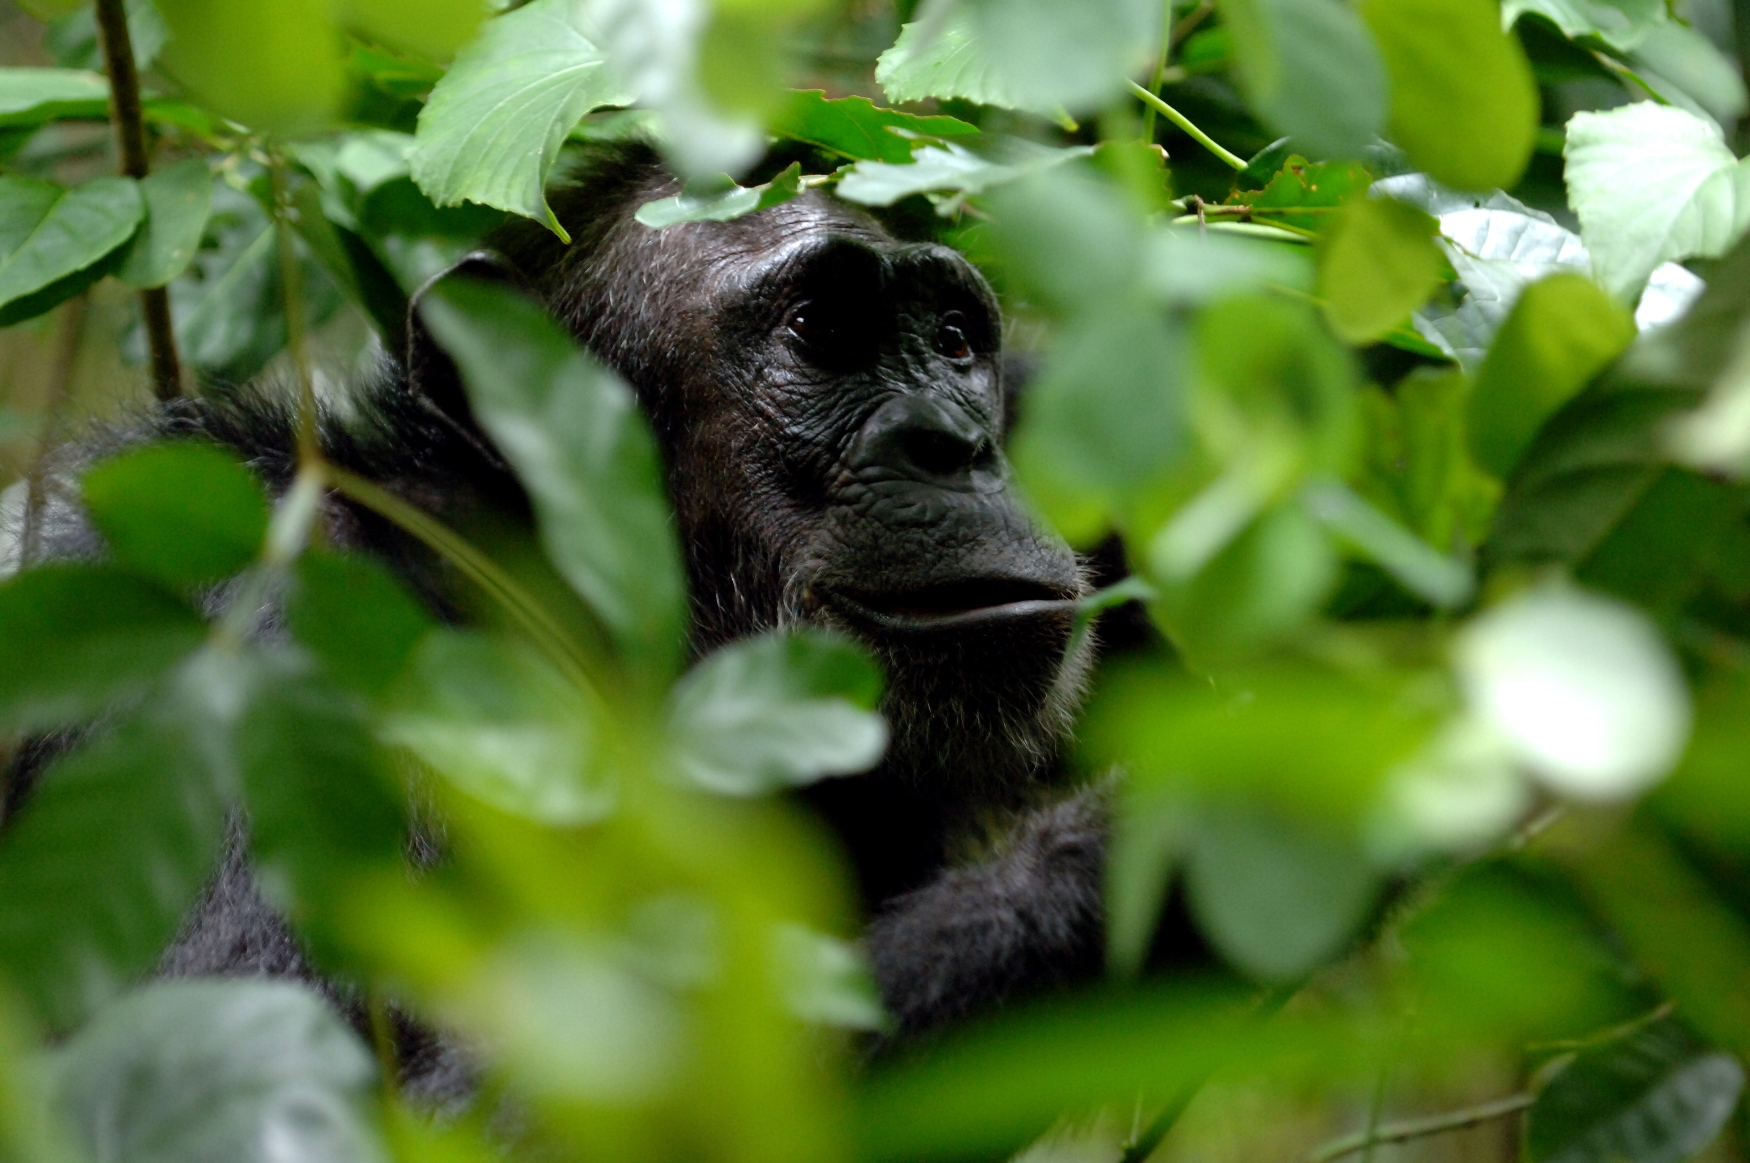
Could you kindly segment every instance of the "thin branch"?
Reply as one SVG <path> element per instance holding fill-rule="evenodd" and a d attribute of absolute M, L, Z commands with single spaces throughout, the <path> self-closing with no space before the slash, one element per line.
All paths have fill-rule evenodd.
<path fill-rule="evenodd" d="M 1211 0 L 1201 0 L 1198 4 L 1172 27 L 1169 42 L 1169 53 L 1180 45 L 1215 9 Z"/>
<path fill-rule="evenodd" d="M 294 367 L 297 390 L 297 452 L 300 465 L 312 464 L 320 459 L 317 404 L 307 346 L 307 330 L 302 289 L 301 269 L 295 247 L 294 224 L 295 209 L 292 205 L 286 164 L 283 154 L 275 149 L 269 169 L 271 180 L 288 349 Z"/>
<path fill-rule="evenodd" d="M 123 0 L 96 0 L 95 9 L 98 38 L 110 83 L 112 120 L 122 173 L 139 181 L 149 173 L 149 156 L 137 70 Z M 149 351 L 154 394 L 162 401 L 181 395 L 181 368 L 174 335 L 167 291 L 164 287 L 141 289 L 140 300 Z"/>
<path fill-rule="evenodd" d="M 1244 170 L 1247 162 L 1218 144 L 1186 117 L 1155 94 L 1133 82 L 1127 82 L 1132 92 L 1149 106 L 1157 110 L 1199 143 L 1235 170 Z"/>
<path fill-rule="evenodd" d="M 1327 1163 L 1382 1143 L 1397 1143 L 1471 1127 L 1516 1113 L 1532 1105 L 1536 1097 L 1529 1094 L 1519 1094 L 1468 1108 L 1428 1117 L 1380 1125 L 1370 1133 L 1364 1132 L 1335 1140 L 1307 1156 L 1306 1163 Z"/>

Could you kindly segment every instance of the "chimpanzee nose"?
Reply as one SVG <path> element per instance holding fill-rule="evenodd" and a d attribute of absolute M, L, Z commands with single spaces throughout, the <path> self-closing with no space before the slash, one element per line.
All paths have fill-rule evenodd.
<path fill-rule="evenodd" d="M 892 473 L 924 483 L 953 488 L 992 491 L 1003 486 L 1003 460 L 990 431 L 960 407 L 948 401 L 922 394 L 908 394 L 887 401 L 868 418 L 852 447 L 849 459 L 852 470 Z"/>

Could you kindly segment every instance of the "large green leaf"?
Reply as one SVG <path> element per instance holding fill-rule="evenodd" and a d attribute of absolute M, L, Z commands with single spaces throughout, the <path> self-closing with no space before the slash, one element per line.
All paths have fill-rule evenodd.
<path fill-rule="evenodd" d="M 216 582 L 243 570 L 258 554 L 268 525 L 268 506 L 262 484 L 237 458 L 213 445 L 185 442 L 146 446 L 107 460 L 85 474 L 80 485 L 87 509 L 118 561 L 171 586 L 186 587 Z"/>
<path fill-rule="evenodd" d="M 1732 1054 L 1705 1046 L 1674 1020 L 1665 1018 L 1612 1041 L 1582 1050 L 1538 1095 L 1527 1119 L 1526 1154 L 1533 1163 L 1678 1163 L 1697 1154 L 1716 1137 L 1737 1104 L 1744 1082 L 1744 1069 Z"/>
<path fill-rule="evenodd" d="M 138 185 L 129 178 L 100 178 L 70 190 L 40 179 L 18 175 L 0 175 L 0 325 L 14 321 L 6 309 L 99 263 L 132 237 L 141 219 L 144 209 Z M 38 311 L 54 303 L 32 302 Z"/>
<path fill-rule="evenodd" d="M 152 173 L 140 183 L 145 215 L 122 257 L 117 277 L 136 287 L 160 287 L 179 275 L 188 265 L 200 243 L 211 205 L 213 178 L 205 159 L 188 159 Z"/>
<path fill-rule="evenodd" d="M 1740 162 L 1727 147 L 1717 125 L 1691 112 L 1651 103 L 1637 103 L 1604 112 L 1576 114 L 1569 124 L 1565 154 L 1570 207 L 1577 215 L 1597 276 L 1607 289 L 1626 299 L 1637 295 L 1656 266 L 1668 260 L 1722 255 L 1750 226 L 1750 163 Z"/>
<path fill-rule="evenodd" d="M 1384 198 L 1359 198 L 1348 204 L 1320 236 L 1320 295 L 1324 299 L 1326 316 L 1339 336 L 1352 344 L 1373 341 L 1396 326 L 1425 301 L 1442 279 L 1442 256 L 1432 242 L 1438 223 L 1428 215 L 1403 203 Z"/>
<path fill-rule="evenodd" d="M 1017 86 L 992 61 L 982 41 L 970 6 L 937 2 L 927 10 L 928 18 L 904 25 L 895 44 L 879 57 L 874 77 L 890 101 L 903 103 L 927 100 L 956 98 L 1007 108 L 1026 108 L 1049 113 L 1050 109 L 1031 102 L 1025 86 Z"/>
<path fill-rule="evenodd" d="M 109 85 L 102 75 L 82 69 L 0 68 L 0 127 L 33 126 L 64 117 L 101 119 L 108 116 Z"/>
<path fill-rule="evenodd" d="M 414 179 L 437 206 L 450 206 L 468 200 L 544 221 L 564 236 L 543 195 L 546 178 L 568 133 L 592 108 L 629 103 L 633 94 L 613 75 L 582 5 L 570 0 L 535 0 L 492 20 L 478 38 L 459 54 L 421 113 L 410 163 Z"/>
<path fill-rule="evenodd" d="M 977 135 L 977 128 L 956 118 L 944 116 L 921 116 L 878 107 L 865 97 L 827 98 L 821 90 L 795 92 L 768 126 L 774 133 L 806 142 L 852 160 L 874 160 L 898 164 L 910 162 L 914 138 L 943 138 Z"/>
<path fill-rule="evenodd" d="M 677 685 L 672 700 L 671 727 L 676 763 L 682 775 L 700 786 L 719 793 L 746 796 L 802 785 L 824 777 L 862 772 L 878 761 L 888 739 L 885 724 L 873 710 L 880 688 L 880 674 L 864 652 L 850 642 L 820 633 L 772 634 L 723 647 L 706 658 Z"/>
<path fill-rule="evenodd" d="M 163 982 L 146 987 L 106 1009 L 56 1054 L 55 1103 L 90 1156 L 139 1163 L 288 1163 L 295 1160 L 323 1160 L 327 1163 L 380 1163 L 385 1154 L 370 1116 L 376 1068 L 371 1054 L 323 996 L 306 986 L 284 981 L 240 979 Z"/>
<path fill-rule="evenodd" d="M 428 324 L 462 371 L 476 415 L 527 486 L 537 507 L 543 543 L 557 568 L 603 620 L 634 667 L 648 675 L 671 675 L 680 658 L 684 599 L 679 550 L 663 487 L 655 442 L 628 386 L 577 346 L 530 299 L 501 288 L 452 281 L 430 293 L 423 309 Z"/>
<path fill-rule="evenodd" d="M 1270 128 L 1293 139 L 1297 151 L 1313 157 L 1360 155 L 1385 126 L 1388 103 L 1387 73 L 1373 41 L 1355 10 L 1341 0 L 1224 0 L 1218 8 L 1232 36 L 1237 79 L 1250 107 Z"/>
<path fill-rule="evenodd" d="M 1595 36 L 1617 49 L 1626 51 L 1634 46 L 1652 26 L 1666 18 L 1666 5 L 1656 0 L 1505 0 L 1501 7 L 1502 22 L 1510 28 L 1524 13 L 1534 13 L 1552 21 L 1569 37 Z"/>
<path fill-rule="evenodd" d="M 297 560 L 297 583 L 287 602 L 287 621 L 297 641 L 323 663 L 329 676 L 342 684 L 368 694 L 379 694 L 397 677 L 432 622 L 428 614 L 402 587 L 379 559 L 310 550 Z"/>
<path fill-rule="evenodd" d="M 291 135 L 322 128 L 339 112 L 346 85 L 341 41 L 331 22 L 328 0 L 155 0 L 171 33 L 161 63 L 213 110 L 233 120 L 261 130 Z"/>
<path fill-rule="evenodd" d="M 142 693 L 203 640 L 206 626 L 189 606 L 137 577 L 109 567 L 57 565 L 26 571 L 0 585 L 0 721 L 17 728 L 42 728 L 65 725 L 99 714 L 113 704 Z"/>
<path fill-rule="evenodd" d="M 1516 41 L 1501 31 L 1496 5 L 1488 0 L 1367 0 L 1360 9 L 1378 44 L 1391 84 L 1389 127 L 1391 139 L 1405 150 L 1412 164 L 1447 185 L 1468 191 L 1515 186 L 1530 158 L 1539 121 L 1539 95 L 1528 64 Z"/>

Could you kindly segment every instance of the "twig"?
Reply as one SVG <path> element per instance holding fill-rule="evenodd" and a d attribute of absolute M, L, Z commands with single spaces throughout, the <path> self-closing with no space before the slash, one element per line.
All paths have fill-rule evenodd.
<path fill-rule="evenodd" d="M 301 281 L 301 271 L 295 247 L 293 218 L 295 211 L 291 204 L 285 157 L 275 150 L 269 168 L 271 179 L 288 348 L 294 368 L 297 388 L 297 451 L 300 464 L 310 464 L 320 459 L 317 404 L 306 342 L 306 323 Z"/>
<path fill-rule="evenodd" d="M 1380 1125 L 1370 1133 L 1363 1132 L 1335 1140 L 1307 1156 L 1306 1163 L 1329 1163 L 1344 1156 L 1369 1149 L 1376 1144 L 1401 1142 L 1467 1128 L 1522 1111 L 1534 1103 L 1535 1095 L 1519 1094 L 1468 1108 L 1428 1117 Z"/>
<path fill-rule="evenodd" d="M 96 0 L 95 9 L 98 38 L 110 83 L 112 119 L 122 172 L 137 181 L 145 178 L 149 171 L 149 158 L 137 70 L 123 0 Z M 142 315 L 148 342 L 154 395 L 162 401 L 181 395 L 181 372 L 166 287 L 141 289 L 140 294 Z"/>
<path fill-rule="evenodd" d="M 1245 170 L 1247 162 L 1219 145 L 1185 116 L 1155 94 L 1133 82 L 1127 82 L 1132 92 L 1151 107 L 1157 110 L 1199 143 L 1235 170 Z"/>
<path fill-rule="evenodd" d="M 1200 0 L 1199 4 L 1172 26 L 1169 42 L 1169 52 L 1179 46 L 1213 11 L 1214 7 L 1210 0 Z"/>

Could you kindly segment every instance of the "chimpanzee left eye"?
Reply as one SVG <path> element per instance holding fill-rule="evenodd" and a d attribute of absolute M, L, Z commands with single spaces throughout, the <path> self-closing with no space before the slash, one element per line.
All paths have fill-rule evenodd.
<path fill-rule="evenodd" d="M 943 315 L 939 321 L 934 340 L 934 347 L 941 354 L 951 359 L 968 359 L 972 353 L 970 340 L 967 335 L 967 320 L 964 314 L 958 311 L 950 311 Z"/>

